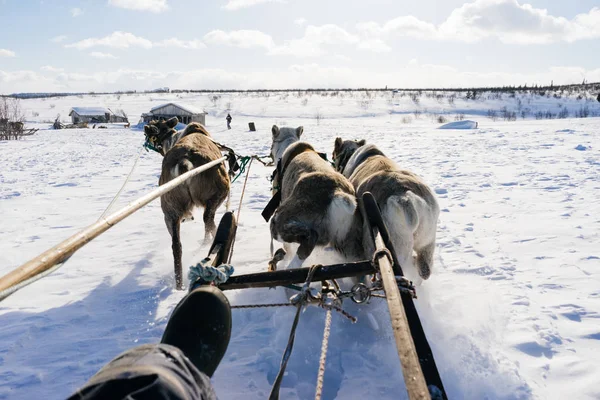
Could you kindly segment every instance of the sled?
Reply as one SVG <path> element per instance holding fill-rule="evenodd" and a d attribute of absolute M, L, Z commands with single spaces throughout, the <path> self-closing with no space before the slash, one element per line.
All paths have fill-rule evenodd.
<path fill-rule="evenodd" d="M 403 273 L 378 206 L 372 194 L 367 192 L 359 201 L 360 210 L 370 227 L 371 238 L 374 242 L 376 250 L 372 260 L 348 263 L 274 271 L 230 276 L 227 281 L 218 285 L 221 290 L 256 288 L 290 287 L 301 283 L 312 282 L 321 282 L 324 292 L 331 281 L 342 278 L 357 277 L 379 274 L 385 291 L 397 348 L 401 363 L 405 382 L 410 399 L 448 399 L 445 390 L 413 300 L 415 290 L 409 282 L 403 277 Z M 232 213 L 228 212 L 223 216 L 213 244 L 208 255 L 213 261 L 212 266 L 218 266 L 226 261 L 235 237 L 236 225 Z M 355 285 L 348 297 L 358 303 L 369 300 L 361 297 L 361 286 Z"/>

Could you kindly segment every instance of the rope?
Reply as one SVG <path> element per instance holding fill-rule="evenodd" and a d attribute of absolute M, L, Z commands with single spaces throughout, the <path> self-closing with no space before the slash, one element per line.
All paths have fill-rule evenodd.
<path fill-rule="evenodd" d="M 242 204 L 248 179 L 249 174 L 253 159 L 251 157 L 248 163 L 248 168 L 246 176 L 244 182 L 241 195 L 237 213 L 236 218 L 237 222 L 239 222 Z M 242 167 L 240 168 L 245 169 L 246 165 L 244 164 L 245 165 Z"/>
<path fill-rule="evenodd" d="M 240 158 L 240 168 L 238 173 L 233 179 L 231 183 L 234 183 L 245 171 L 246 166 L 253 158 L 253 156 L 244 156 Z"/>
<path fill-rule="evenodd" d="M 206 258 L 195 265 L 190 267 L 188 274 L 188 278 L 190 282 L 190 289 L 199 281 L 203 283 L 213 282 L 218 285 L 226 282 L 233 273 L 234 271 L 234 267 L 227 264 L 223 264 L 218 267 L 214 267 L 210 265 L 211 260 L 210 258 Z"/>
<path fill-rule="evenodd" d="M 346 311 L 339 307 L 334 305 L 320 304 L 320 308 L 321 307 L 329 311 L 334 310 L 336 311 L 348 319 L 353 323 L 356 323 L 358 319 L 350 314 L 346 312 Z"/>
<path fill-rule="evenodd" d="M 62 262 L 55 265 L 49 269 L 22 282 L 18 284 L 1 291 L 0 292 L 0 302 L 17 291 L 49 275 L 66 264 L 71 257 Z M 118 199 L 131 177 L 139 161 L 144 150 L 149 151 L 146 147 L 146 142 L 138 154 L 130 171 L 121 187 L 99 218 L 98 221 L 102 220 L 107 215 L 109 211 Z"/>
<path fill-rule="evenodd" d="M 100 220 L 105 217 L 108 213 L 109 211 L 118 199 L 120 196 L 125 187 L 129 181 L 143 153 L 144 149 L 144 147 L 142 147 L 142 148 L 138 154 L 130 171 L 126 178 L 121 187 L 110 203 L 107 207 L 102 214 L 99 219 Z"/>
<path fill-rule="evenodd" d="M 331 310 L 327 310 L 321 350 L 321 354 L 319 364 L 319 368 L 316 389 L 315 400 L 321 400 L 323 385 L 327 352 L 331 326 Z"/>
<path fill-rule="evenodd" d="M 239 305 L 231 306 L 232 309 L 244 309 L 261 308 L 278 307 L 295 306 L 294 304 L 288 303 L 276 303 L 272 304 L 265 304 L 245 305 Z"/>
<path fill-rule="evenodd" d="M 239 204 L 236 217 L 236 223 L 239 224 L 241 210 L 244 196 L 247 184 L 249 174 L 251 165 L 252 165 L 253 158 L 250 158 L 248 163 L 248 167 L 243 186 L 242 190 Z M 235 238 L 234 236 L 229 255 L 228 263 L 231 263 L 232 258 L 235 245 Z M 246 164 L 242 164 L 244 165 L 240 168 L 245 171 Z"/>
<path fill-rule="evenodd" d="M 228 158 L 222 157 L 187 172 L 137 199 L 126 206 L 89 226 L 32 259 L 0 278 L 0 294 L 16 292 L 15 287 L 22 288 L 21 284 L 26 281 L 30 283 L 38 280 L 37 276 L 63 263 L 79 249 L 118 223 L 165 193 L 175 188 L 186 180 L 220 164 Z M 30 278 L 27 276 L 36 274 Z"/>
<path fill-rule="evenodd" d="M 271 156 L 270 155 L 266 156 L 262 156 L 255 155 L 251 156 L 266 167 L 273 166 L 273 163 L 272 158 L 270 161 L 266 162 L 261 159 L 266 158 L 271 158 Z"/>
<path fill-rule="evenodd" d="M 295 316 L 290 333 L 288 344 L 282 358 L 279 372 L 277 376 L 269 397 L 270 400 L 279 400 L 279 392 L 280 388 L 287 364 L 292 352 L 296 330 L 298 324 L 301 311 L 308 300 L 308 294 L 313 276 L 316 271 L 321 266 L 312 266 L 309 271 L 307 278 L 304 284 L 302 292 L 294 296 L 293 301 L 297 308 Z"/>

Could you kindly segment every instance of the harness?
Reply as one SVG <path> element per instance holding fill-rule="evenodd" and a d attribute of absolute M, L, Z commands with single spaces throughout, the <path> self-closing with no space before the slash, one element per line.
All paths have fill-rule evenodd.
<path fill-rule="evenodd" d="M 327 162 L 327 154 L 325 153 L 316 152 L 307 142 L 305 145 L 296 147 L 289 155 L 286 160 L 285 164 L 282 164 L 282 159 L 279 160 L 276 167 L 271 176 L 271 180 L 273 183 L 273 190 L 277 190 L 261 213 L 261 214 L 267 223 L 281 203 L 281 198 L 283 178 L 286 170 L 289 165 L 294 158 L 299 155 L 306 152 L 314 152 Z"/>
<path fill-rule="evenodd" d="M 363 163 L 368 159 L 374 156 L 380 155 L 385 157 L 385 154 L 380 150 L 372 145 L 368 145 L 366 146 L 373 146 L 367 150 L 362 152 L 357 158 L 355 165 L 357 166 Z M 349 154 L 347 153 L 340 155 L 339 172 L 343 174 L 347 166 L 348 162 L 353 155 L 357 152 L 361 151 L 361 147 L 354 152 Z"/>
<path fill-rule="evenodd" d="M 227 146 L 221 144 L 216 142 L 211 136 L 203 135 L 208 139 L 214 143 L 220 150 L 228 153 L 228 159 L 229 173 L 231 177 L 241 168 L 237 160 L 236 154 L 233 149 Z M 151 140 L 147 135 L 143 146 L 146 150 L 150 149 L 160 154 L 162 154 L 155 144 L 157 143 L 161 143 L 170 136 L 167 132 L 166 134 L 158 135 Z M 180 137 L 178 141 L 185 137 L 195 133 L 205 134 L 203 132 L 197 131 L 192 131 Z"/>

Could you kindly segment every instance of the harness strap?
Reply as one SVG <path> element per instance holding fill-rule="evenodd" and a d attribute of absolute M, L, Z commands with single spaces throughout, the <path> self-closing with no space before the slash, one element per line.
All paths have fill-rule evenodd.
<path fill-rule="evenodd" d="M 266 222 L 268 222 L 279 206 L 281 202 L 281 192 L 282 191 L 278 190 L 268 203 L 261 213 L 262 217 L 264 218 Z"/>

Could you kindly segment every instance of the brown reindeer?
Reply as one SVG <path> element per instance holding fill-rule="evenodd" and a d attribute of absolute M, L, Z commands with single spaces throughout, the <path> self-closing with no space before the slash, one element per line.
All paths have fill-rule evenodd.
<path fill-rule="evenodd" d="M 278 189 L 281 193 L 281 202 L 272 217 L 270 224 L 271 238 L 284 243 L 285 248 L 290 249 L 289 243 L 300 243 L 296 254 L 286 268 L 299 268 L 316 247 L 330 244 L 340 253 L 354 261 L 361 258 L 362 252 L 361 239 L 362 218 L 358 212 L 354 189 L 349 181 L 341 174 L 335 171 L 328 162 L 323 159 L 309 143 L 300 141 L 304 127 L 293 128 L 285 127 L 279 128 L 275 124 L 272 128 L 272 143 L 271 154 L 272 158 L 281 165 Z M 270 269 L 276 269 L 276 258 L 270 264 Z"/>
<path fill-rule="evenodd" d="M 350 140 L 345 141 L 338 137 L 335 141 L 333 155 L 336 169 L 348 178 L 354 187 L 359 198 L 367 191 L 372 193 L 380 208 L 402 268 L 412 281 L 416 279 L 414 272 L 418 272 L 422 279 L 429 279 L 431 272 L 436 240 L 437 223 L 440 210 L 434 193 L 420 177 L 410 171 L 402 169 L 373 144 L 366 144 L 365 140 L 356 141 Z M 372 242 L 368 237 L 368 230 L 365 224 L 365 237 L 364 242 L 365 254 L 373 254 L 375 249 Z"/>
<path fill-rule="evenodd" d="M 175 278 L 177 289 L 183 289 L 182 274 L 182 247 L 180 239 L 180 223 L 187 219 L 193 219 L 192 212 L 195 207 L 204 207 L 203 219 L 205 226 L 205 243 L 210 241 L 216 230 L 216 226 L 214 220 L 216 211 L 226 198 L 230 187 L 230 180 L 224 165 L 221 164 L 189 179 L 161 197 L 161 206 L 167 228 L 172 238 L 172 247 L 174 260 Z M 210 135 L 200 123 L 191 123 L 182 131 L 177 132 L 174 128 L 178 123 L 178 119 L 174 117 L 166 121 L 152 121 L 145 128 L 145 134 L 147 138 L 160 152 L 164 156 L 159 184 L 162 185 L 190 170 L 215 160 L 222 156 L 218 146 L 213 142 Z"/>

